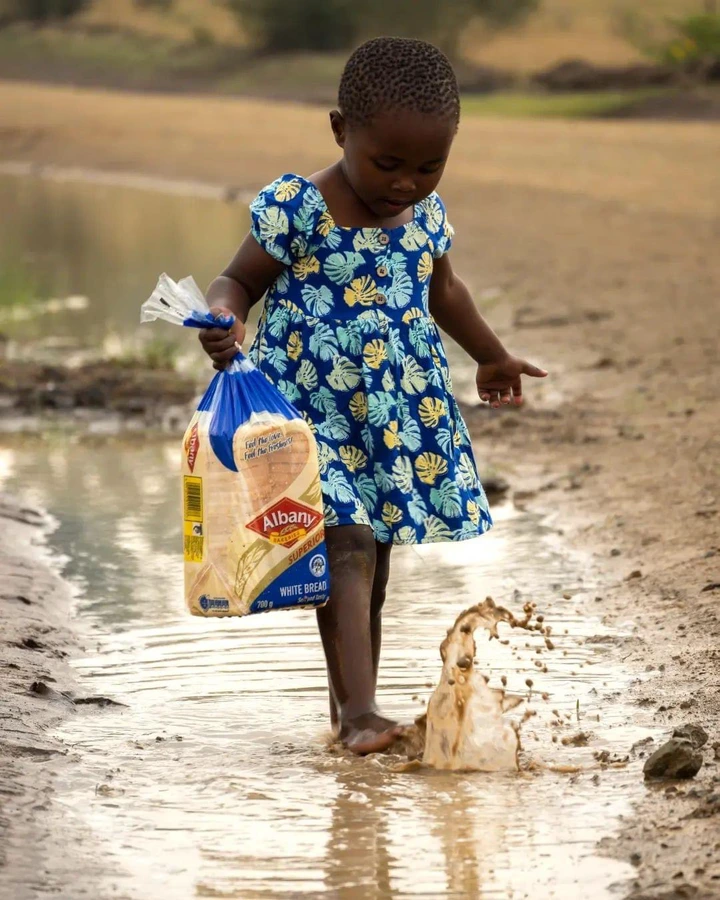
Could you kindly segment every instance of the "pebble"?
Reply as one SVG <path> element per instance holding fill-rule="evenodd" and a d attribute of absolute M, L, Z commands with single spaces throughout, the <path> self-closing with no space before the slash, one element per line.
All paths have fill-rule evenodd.
<path fill-rule="evenodd" d="M 674 737 L 664 744 L 649 757 L 645 763 L 643 771 L 646 779 L 660 778 L 665 779 L 684 779 L 694 777 L 699 771 L 703 763 L 703 757 L 695 745 L 688 740 Z"/>
<path fill-rule="evenodd" d="M 695 724 L 687 724 L 674 730 L 671 737 L 689 741 L 697 750 L 705 745 L 710 737 L 702 726 Z"/>

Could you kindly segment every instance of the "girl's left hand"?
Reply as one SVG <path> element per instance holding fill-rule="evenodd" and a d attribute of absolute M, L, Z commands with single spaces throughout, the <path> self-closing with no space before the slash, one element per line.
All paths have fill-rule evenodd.
<path fill-rule="evenodd" d="M 498 361 L 478 365 L 476 381 L 479 396 L 482 401 L 489 402 L 494 409 L 509 404 L 513 401 L 517 406 L 522 403 L 522 391 L 521 376 L 525 375 L 533 377 L 546 377 L 548 372 L 518 357 L 508 355 Z"/>

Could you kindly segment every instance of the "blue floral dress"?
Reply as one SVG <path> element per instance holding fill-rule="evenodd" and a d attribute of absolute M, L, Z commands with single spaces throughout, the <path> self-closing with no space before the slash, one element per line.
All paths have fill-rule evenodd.
<path fill-rule="evenodd" d="M 486 532 L 492 524 L 484 492 L 479 480 L 468 434 L 453 394 L 445 352 L 428 304 L 433 261 L 449 251 L 453 233 L 440 198 L 434 193 L 415 207 L 412 222 L 392 229 L 339 227 L 334 222 L 317 187 L 298 175 L 284 175 L 262 191 L 251 205 L 251 230 L 259 245 L 287 267 L 268 291 L 250 356 L 258 367 L 304 415 L 317 440 L 327 526 L 357 524 L 370 525 L 378 542 L 408 544 L 464 540 Z"/>

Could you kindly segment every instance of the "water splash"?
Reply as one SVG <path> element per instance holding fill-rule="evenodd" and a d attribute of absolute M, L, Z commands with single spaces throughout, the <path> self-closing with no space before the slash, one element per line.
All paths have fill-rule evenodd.
<path fill-rule="evenodd" d="M 552 648 L 548 628 L 540 621 L 533 623 L 534 605 L 525 604 L 523 619 L 518 619 L 508 610 L 496 604 L 488 597 L 483 603 L 469 608 L 459 615 L 440 647 L 443 668 L 439 684 L 430 699 L 425 720 L 417 723 L 419 732 L 425 731 L 422 759 L 424 764 L 438 769 L 486 771 L 519 770 L 520 723 L 505 717 L 506 713 L 519 706 L 525 698 L 507 694 L 504 689 L 489 688 L 487 677 L 476 669 L 476 645 L 474 633 L 480 626 L 488 632 L 490 640 L 499 639 L 498 626 L 502 621 L 514 627 L 542 633 L 548 647 Z M 534 713 L 526 711 L 525 718 Z"/>

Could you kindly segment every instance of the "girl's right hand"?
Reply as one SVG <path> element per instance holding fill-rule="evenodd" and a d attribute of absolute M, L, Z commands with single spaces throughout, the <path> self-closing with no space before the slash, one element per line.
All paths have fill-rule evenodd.
<path fill-rule="evenodd" d="M 204 351 L 213 359 L 213 367 L 218 370 L 223 370 L 234 357 L 237 352 L 237 345 L 242 345 L 245 338 L 246 330 L 245 324 L 240 321 L 229 308 L 214 306 L 209 310 L 214 317 L 223 316 L 235 318 L 230 330 L 219 328 L 204 328 L 199 330 L 199 339 Z"/>

